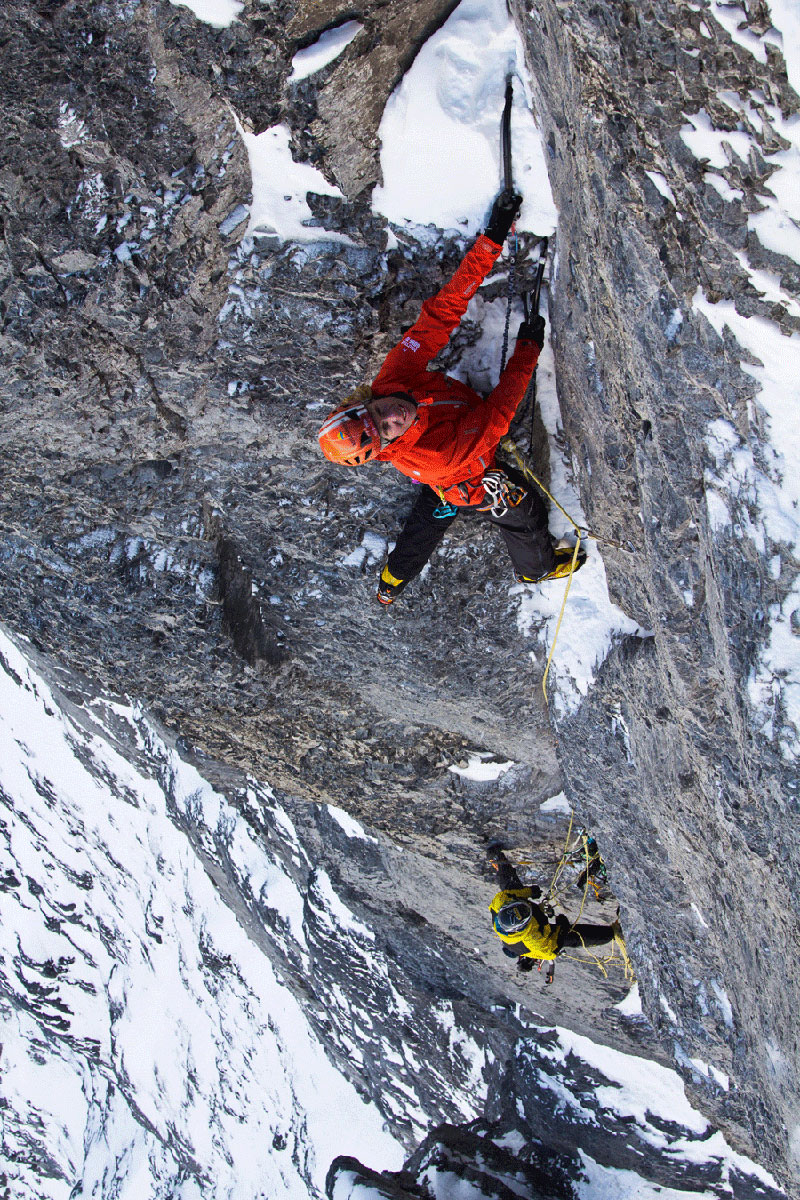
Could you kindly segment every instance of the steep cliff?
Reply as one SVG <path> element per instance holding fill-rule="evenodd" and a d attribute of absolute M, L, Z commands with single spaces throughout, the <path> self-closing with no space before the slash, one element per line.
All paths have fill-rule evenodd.
<path fill-rule="evenodd" d="M 141 701 L 211 773 L 238 768 L 278 789 L 297 822 L 331 835 L 317 805 L 335 804 L 380 838 L 395 866 L 388 873 L 343 852 L 336 868 L 367 929 L 391 908 L 391 935 L 404 973 L 416 962 L 422 1009 L 455 961 L 472 1028 L 488 1021 L 506 1060 L 520 1028 L 487 1016 L 497 1002 L 521 1005 L 514 1019 L 561 1025 L 628 1051 L 643 1050 L 682 1070 L 695 1101 L 737 1147 L 796 1187 L 798 1161 L 796 730 L 791 723 L 796 670 L 796 531 L 771 520 L 769 484 L 786 471 L 740 320 L 762 318 L 788 355 L 795 353 L 800 271 L 758 224 L 788 154 L 798 105 L 764 4 L 540 2 L 512 13 L 525 48 L 558 223 L 549 317 L 564 452 L 605 569 L 611 597 L 639 632 L 617 637 L 582 694 L 555 655 L 549 711 L 540 696 L 545 620 L 529 620 L 487 530 L 463 521 L 397 612 L 376 611 L 373 575 L 410 502 L 408 485 L 389 469 L 347 474 L 320 459 L 314 435 L 323 411 L 369 374 L 459 258 L 463 237 L 388 224 L 371 210 L 371 186 L 380 179 L 378 126 L 388 98 L 428 37 L 454 10 L 453 2 L 250 2 L 222 29 L 164 2 L 85 4 L 30 0 L 0 14 L 4 60 L 0 178 L 4 484 L 0 505 L 0 613 L 48 659 Z M 561 790 L 598 837 L 621 908 L 647 1021 L 626 1023 L 612 1007 L 628 990 L 623 979 L 560 963 L 556 992 L 521 984 L 486 941 L 485 906 L 492 891 L 480 854 L 493 834 L 542 863 L 563 844 L 564 824 L 538 807 Z M 311 214 L 302 230 L 248 229 L 253 191 L 247 140 L 270 131 L 278 162 L 311 172 L 285 185 L 307 195 Z M 345 19 L 361 26 L 338 57 L 312 75 L 291 81 L 292 56 Z M 479 752 L 515 764 L 490 785 L 449 770 Z M 429 1123 L 459 1119 L 429 1083 L 420 1109 Z M 370 1083 L 329 1035 L 327 1047 L 376 1099 L 386 1075 Z M 718 134 L 713 155 L 691 148 L 698 128 Z M 299 971 L 295 987 L 312 1009 L 320 997 Z M 448 363 L 478 340 L 468 326 Z M 780 617 L 789 633 L 780 655 L 775 631 Z M 408 1113 L 390 1115 L 410 1142 Z"/>

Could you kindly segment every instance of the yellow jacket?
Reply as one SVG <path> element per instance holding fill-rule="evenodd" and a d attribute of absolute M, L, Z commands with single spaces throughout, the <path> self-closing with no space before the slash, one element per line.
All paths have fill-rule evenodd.
<path fill-rule="evenodd" d="M 558 930 L 556 926 L 548 923 L 539 905 L 532 903 L 533 914 L 529 923 L 523 930 L 509 935 L 501 933 L 493 926 L 497 935 L 505 944 L 518 946 L 521 941 L 527 949 L 519 956 L 536 959 L 551 960 L 557 958 L 558 948 Z M 531 900 L 533 889 L 528 887 L 519 889 L 510 889 L 496 893 L 489 907 L 493 917 L 503 905 L 517 899 Z"/>

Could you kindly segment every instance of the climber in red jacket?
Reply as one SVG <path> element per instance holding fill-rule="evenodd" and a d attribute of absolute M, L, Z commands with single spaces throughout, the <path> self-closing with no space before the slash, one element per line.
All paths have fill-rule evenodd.
<path fill-rule="evenodd" d="M 573 550 L 554 549 L 542 496 L 511 468 L 497 469 L 495 453 L 529 384 L 544 341 L 544 319 L 537 313 L 520 326 L 515 349 L 494 390 L 485 400 L 467 385 L 440 372 L 427 369 L 429 361 L 444 348 L 472 298 L 499 255 L 523 197 L 504 190 L 496 200 L 485 233 L 479 236 L 448 283 L 424 304 L 419 319 L 386 358 L 372 385 L 362 385 L 326 419 L 319 433 L 320 448 L 331 461 L 356 466 L 368 461 L 386 461 L 423 486 L 381 574 L 377 599 L 389 605 L 422 569 L 461 508 L 478 509 L 501 531 L 518 581 L 534 583 L 569 573 Z"/>

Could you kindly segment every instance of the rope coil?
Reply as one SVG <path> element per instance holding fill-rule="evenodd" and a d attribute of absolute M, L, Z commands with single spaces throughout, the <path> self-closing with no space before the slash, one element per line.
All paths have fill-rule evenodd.
<path fill-rule="evenodd" d="M 589 867 L 592 860 L 589 851 L 589 837 L 582 829 L 574 842 L 570 845 L 574 820 L 574 810 L 571 810 L 569 822 L 563 850 L 547 889 L 540 898 L 539 903 L 552 909 L 561 902 L 566 890 L 558 884 L 567 865 L 574 861 L 577 851 L 581 847 L 585 863 L 585 878 L 579 911 L 569 926 L 568 932 L 575 932 L 584 910 L 590 884 Z M 581 934 L 577 933 L 583 951 L 588 958 L 575 955 L 561 949 L 557 957 L 584 964 L 592 962 L 607 979 L 609 973 L 607 968 L 619 964 L 623 968 L 625 982 L 635 983 L 635 972 L 617 921 L 612 927 L 614 932 L 609 954 L 602 957 L 586 945 Z M 517 860 L 513 865 L 524 865 L 528 860 Z"/>

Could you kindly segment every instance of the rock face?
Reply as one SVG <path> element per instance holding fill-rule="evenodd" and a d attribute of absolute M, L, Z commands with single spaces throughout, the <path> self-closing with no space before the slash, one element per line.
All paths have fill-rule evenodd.
<path fill-rule="evenodd" d="M 791 548 L 768 537 L 760 549 L 757 512 L 751 538 L 740 534 L 746 495 L 732 497 L 732 523 L 723 531 L 711 527 L 708 498 L 708 424 L 720 418 L 736 428 L 742 447 L 757 447 L 763 414 L 735 343 L 722 341 L 691 305 L 696 290 L 733 299 L 737 311 L 773 320 L 789 335 L 798 319 L 756 293 L 739 260 L 775 269 L 797 293 L 798 264 L 764 248 L 748 227 L 748 215 L 761 210 L 780 136 L 774 115 L 763 123 L 747 162 L 731 153 L 723 173 L 740 198 L 724 205 L 704 163 L 691 155 L 678 134 L 685 112 L 707 110 L 716 129 L 737 129 L 737 118 L 723 96 L 757 94 L 784 113 L 798 106 L 776 51 L 761 65 L 740 46 L 721 38 L 711 43 L 703 10 L 669 14 L 664 7 L 539 5 L 528 42 L 551 154 L 551 179 L 559 208 L 563 287 L 555 288 L 553 318 L 568 432 L 581 472 L 581 490 L 590 527 L 613 538 L 633 539 L 635 554 L 603 548 L 612 596 L 654 634 L 651 640 L 632 639 L 612 654 L 588 700 L 557 732 L 570 753 L 570 782 L 608 851 L 650 1017 L 677 1053 L 710 1061 L 737 1082 L 727 1093 L 706 1099 L 713 1111 L 779 1160 L 789 1151 L 798 1126 L 796 971 L 798 850 L 792 827 L 798 799 L 791 755 L 781 754 L 781 714 L 769 736 L 753 713 L 748 683 L 763 644 L 762 605 L 781 604 L 791 592 L 798 567 Z M 750 4 L 741 28 L 762 29 L 766 11 Z M 647 171 L 666 175 L 674 205 L 652 187 Z M 777 578 L 766 567 L 772 554 L 783 563 Z"/>
<path fill-rule="evenodd" d="M 341 809 L 282 794 L 214 761 L 187 762 L 175 741 L 137 706 L 103 697 L 86 678 L 61 670 L 0 632 L 0 783 L 3 1102 L 1 1185 L 20 1200 L 59 1200 L 68 1195 L 178 1194 L 186 1188 L 207 1197 L 323 1196 L 324 1185 L 339 1200 L 367 1184 L 380 1195 L 429 1195 L 435 1181 L 467 1180 L 473 1195 L 573 1196 L 573 1184 L 627 1178 L 629 1196 L 653 1184 L 744 1200 L 779 1200 L 753 1163 L 743 1163 L 686 1101 L 679 1076 L 652 1061 L 612 1051 L 566 1029 L 529 1023 L 531 985 L 496 967 L 501 955 L 473 945 L 484 915 L 475 887 L 465 894 L 463 875 L 383 835 L 369 834 Z M 571 959 L 560 963 L 548 996 L 556 1021 L 567 1000 L 572 1021 L 579 1019 L 578 992 L 588 1025 L 617 1020 L 617 1039 L 647 1051 L 652 1035 L 640 1013 L 601 1009 L 611 996 L 590 989 Z M 370 1147 L 374 1162 L 397 1161 L 398 1142 L 413 1151 L 400 1173 L 342 1161 L 341 1149 Z"/>
<path fill-rule="evenodd" d="M 560 221 L 550 319 L 565 427 L 590 527 L 634 551 L 602 546 L 613 600 L 653 635 L 627 639 L 612 651 L 581 706 L 547 713 L 537 691 L 542 662 L 516 630 L 517 607 L 485 531 L 463 522 L 399 612 L 379 613 L 371 600 L 381 541 L 393 537 L 409 504 L 408 487 L 389 469 L 346 476 L 319 457 L 314 436 L 323 409 L 365 379 L 464 249 L 452 238 L 430 249 L 407 237 L 393 250 L 368 201 L 379 172 L 375 131 L 388 94 L 452 2 L 367 3 L 356 14 L 364 26 L 339 60 L 304 82 L 288 83 L 292 53 L 355 11 L 340 3 L 248 3 L 230 29 L 216 30 L 169 3 L 21 3 L 0 15 L 4 59 L 0 177 L 4 483 L 0 506 L 0 612 L 43 653 L 111 689 L 140 697 L 188 751 L 270 781 L 313 823 L 314 801 L 333 802 L 388 839 L 399 864 L 389 881 L 344 858 L 343 885 L 357 898 L 393 896 L 405 971 L 420 947 L 483 955 L 490 882 L 477 864 L 488 836 L 551 853 L 564 835 L 537 806 L 562 788 L 601 842 L 651 1025 L 633 1033 L 610 1007 L 626 988 L 565 964 L 556 998 L 478 960 L 463 988 L 477 1025 L 499 997 L 513 997 L 527 1015 L 676 1062 L 698 1103 L 741 1149 L 796 1186 L 798 1128 L 797 797 L 778 706 L 770 737 L 761 729 L 746 686 L 768 634 L 762 614 L 789 595 L 797 568 L 789 547 L 746 537 L 755 516 L 744 493 L 728 530 L 708 520 L 708 424 L 724 418 L 758 459 L 764 419 L 733 339 L 719 337 L 691 302 L 698 288 L 792 331 L 798 319 L 754 291 L 738 255 L 798 290 L 798 265 L 764 248 L 749 228 L 781 140 L 771 113 L 798 109 L 775 46 L 760 64 L 698 4 L 541 2 L 514 10 L 526 47 Z M 344 196 L 309 196 L 320 239 L 302 244 L 244 237 L 251 173 L 237 125 L 255 132 L 287 125 L 296 159 L 313 163 Z M 708 111 L 717 129 L 738 124 L 719 92 L 752 97 L 764 120 L 751 130 L 761 149 L 721 172 L 740 198 L 725 203 L 679 135 L 687 112 Z M 461 779 L 446 769 L 477 749 L 517 763 L 494 787 Z M 419 952 L 425 1002 L 444 974 Z M 760 34 L 768 20 L 764 6 L 749 2 L 741 21 Z M 423 1109 L 431 1123 L 458 1120 L 429 1094 Z M 403 874 L 403 855 L 413 852 L 427 865 L 416 879 Z M 674 205 L 653 184 L 652 173 L 667 178 Z"/>

